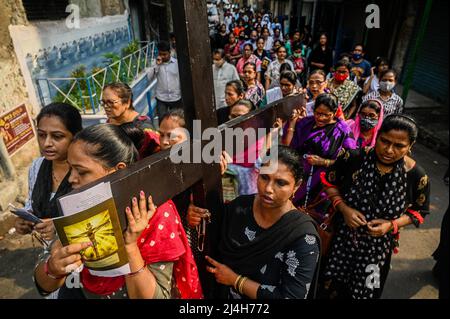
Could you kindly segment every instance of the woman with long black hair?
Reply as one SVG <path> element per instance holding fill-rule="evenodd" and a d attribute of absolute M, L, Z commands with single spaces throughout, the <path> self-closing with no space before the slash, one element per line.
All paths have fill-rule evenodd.
<path fill-rule="evenodd" d="M 328 46 L 328 36 L 323 32 L 320 36 L 318 45 L 314 49 L 311 53 L 309 60 L 310 60 L 310 72 L 317 70 L 323 70 L 327 75 L 331 70 L 333 59 L 333 53 L 332 49 Z"/>
<path fill-rule="evenodd" d="M 55 230 L 51 218 L 58 217 L 59 213 L 57 206 L 56 199 L 61 196 L 66 194 L 71 191 L 71 186 L 68 180 L 70 173 L 70 166 L 67 161 L 67 153 L 74 136 L 82 129 L 82 120 L 79 111 L 74 107 L 68 104 L 62 103 L 53 103 L 44 107 L 37 116 L 36 127 L 38 138 L 38 142 L 42 157 L 34 160 L 29 170 L 28 184 L 29 190 L 29 194 L 28 199 L 25 205 L 25 209 L 30 210 L 44 222 L 36 225 L 20 218 L 16 219 L 15 228 L 19 234 L 29 234 L 34 230 L 39 233 L 42 238 L 47 241 L 52 240 L 55 235 Z"/>

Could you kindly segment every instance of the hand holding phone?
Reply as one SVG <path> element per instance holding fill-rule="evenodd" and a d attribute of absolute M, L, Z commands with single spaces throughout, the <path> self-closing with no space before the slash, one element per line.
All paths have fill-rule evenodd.
<path fill-rule="evenodd" d="M 9 208 L 11 212 L 22 219 L 32 223 L 37 224 L 42 223 L 43 221 L 33 214 L 32 211 L 27 210 L 22 208 L 18 208 L 11 204 L 9 204 Z"/>

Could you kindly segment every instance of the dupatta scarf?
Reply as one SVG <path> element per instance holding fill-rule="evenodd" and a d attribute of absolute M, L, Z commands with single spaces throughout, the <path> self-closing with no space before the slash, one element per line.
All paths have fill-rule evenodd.
<path fill-rule="evenodd" d="M 198 270 L 182 224 L 181 219 L 173 202 L 171 200 L 158 207 L 147 227 L 138 239 L 138 245 L 141 254 L 144 260 L 147 265 L 158 262 L 174 262 L 173 275 L 177 287 L 180 293 L 182 299 L 203 299 L 203 294 L 199 279 Z M 109 295 L 121 288 L 125 283 L 125 276 L 109 278 L 95 276 L 90 273 L 87 268 L 84 268 L 81 275 L 83 287 L 92 293 L 100 295 Z"/>
<path fill-rule="evenodd" d="M 367 102 L 371 101 L 376 103 L 380 106 L 381 110 L 380 109 L 379 119 L 378 123 L 375 128 L 371 129 L 372 137 L 368 142 L 364 140 L 361 146 L 362 148 L 369 147 L 374 147 L 376 143 L 377 135 L 378 137 L 378 132 L 382 125 L 384 118 L 384 108 L 381 102 L 377 100 L 370 100 Z M 350 120 L 347 122 L 351 130 L 356 141 L 357 141 L 360 136 L 361 132 L 361 119 L 359 115 L 360 111 L 361 111 L 361 107 L 360 107 L 357 112 L 358 115 L 355 120 Z"/>

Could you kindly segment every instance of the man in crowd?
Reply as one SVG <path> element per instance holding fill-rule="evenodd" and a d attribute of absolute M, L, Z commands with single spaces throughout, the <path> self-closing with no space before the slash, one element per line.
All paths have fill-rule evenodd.
<path fill-rule="evenodd" d="M 225 100 L 225 89 L 227 83 L 233 80 L 239 80 L 239 76 L 237 71 L 235 67 L 231 64 L 225 61 L 225 53 L 223 49 L 216 49 L 213 53 L 213 72 L 214 88 L 216 104 L 216 110 L 227 106 Z"/>
<path fill-rule="evenodd" d="M 357 44 L 354 48 L 352 55 L 351 64 L 351 72 L 353 77 L 355 81 L 358 85 L 362 85 L 365 81 L 371 74 L 371 63 L 364 59 L 365 51 L 364 53 L 364 48 L 362 44 Z"/>
<path fill-rule="evenodd" d="M 157 81 L 156 88 L 157 112 L 158 116 L 160 117 L 168 111 L 178 108 L 183 108 L 182 104 L 179 73 L 178 64 L 177 59 L 171 56 L 171 48 L 169 42 L 163 41 L 158 44 L 158 57 L 155 64 L 149 70 L 147 76 L 151 84 L 156 77 Z"/>

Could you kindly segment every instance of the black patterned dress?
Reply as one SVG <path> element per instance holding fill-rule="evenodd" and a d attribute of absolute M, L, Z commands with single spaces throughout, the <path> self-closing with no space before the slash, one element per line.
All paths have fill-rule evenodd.
<path fill-rule="evenodd" d="M 386 174 L 381 174 L 376 165 L 376 158 L 375 150 L 366 149 L 343 151 L 334 165 L 326 174 L 326 182 L 338 187 L 347 205 L 361 212 L 368 222 L 375 219 L 394 220 L 407 213 L 417 228 L 423 221 L 423 217 L 429 213 L 429 199 L 430 187 L 428 177 L 420 166 L 416 165 L 412 170 L 406 171 L 404 161 L 396 163 L 393 170 Z M 366 227 L 361 227 L 354 231 L 346 225 L 343 216 L 338 213 L 334 221 L 336 230 L 323 276 L 326 295 L 330 298 L 373 299 L 380 297 L 388 274 L 392 252 L 396 250 L 399 238 L 390 232 L 382 237 L 374 237 L 370 236 Z"/>

